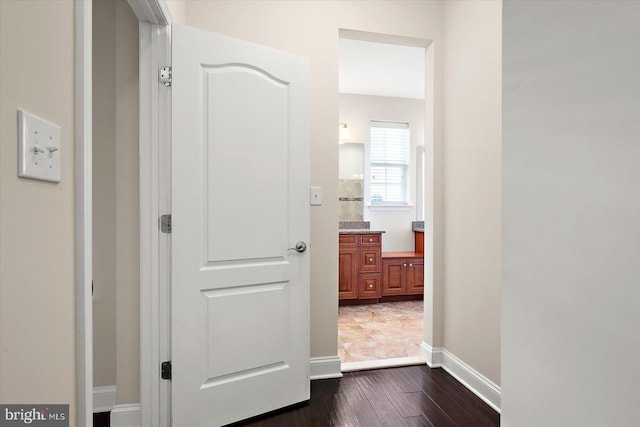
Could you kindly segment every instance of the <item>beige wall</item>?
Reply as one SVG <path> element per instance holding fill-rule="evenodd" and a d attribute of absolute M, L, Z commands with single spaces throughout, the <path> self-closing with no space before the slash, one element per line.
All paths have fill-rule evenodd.
<path fill-rule="evenodd" d="M 348 124 L 353 141 L 364 143 L 364 154 L 363 162 L 367 164 L 369 160 L 370 142 L 370 126 L 371 120 L 384 120 L 409 123 L 410 129 L 411 146 L 410 150 L 411 156 L 409 185 L 410 189 L 410 202 L 416 204 L 416 146 L 424 145 L 425 119 L 425 100 L 403 98 L 347 94 L 339 94 L 339 121 Z M 411 222 L 416 220 L 416 209 L 414 205 L 406 210 L 372 210 L 368 207 L 370 196 L 365 190 L 364 220 L 371 222 L 371 229 L 384 230 L 382 251 L 414 251 L 414 234 L 411 227 Z M 365 165 L 365 183 L 370 175 L 370 166 Z"/>
<path fill-rule="evenodd" d="M 138 147 L 138 22 L 125 0 L 94 2 L 94 53 L 94 105 L 94 287 L 94 386 L 117 385 L 117 403 L 139 403 L 139 246 Z"/>
<path fill-rule="evenodd" d="M 73 3 L 69 1 L 0 1 L 1 78 L 0 245 L 0 402 L 42 401 L 75 403 L 74 254 L 73 166 Z M 373 1 L 262 2 L 205 1 L 186 3 L 187 24 L 311 57 L 312 108 L 311 184 L 324 187 L 324 205 L 312 209 L 312 356 L 337 355 L 337 218 L 338 28 L 342 28 L 434 40 L 435 72 L 433 85 L 435 104 L 435 122 L 427 125 L 434 145 L 435 205 L 435 230 L 434 336 L 427 340 L 435 346 L 444 346 L 496 382 L 498 361 L 490 355 L 496 350 L 493 328 L 496 324 L 485 297 L 493 291 L 492 280 L 471 281 L 469 275 L 454 276 L 448 267 L 450 287 L 443 288 L 443 210 L 442 173 L 450 166 L 447 220 L 469 229 L 468 222 L 478 218 L 478 228 L 495 226 L 491 203 L 482 204 L 479 218 L 461 215 L 468 205 L 458 198 L 457 191 L 465 191 L 465 183 L 457 182 L 460 166 L 470 166 L 470 173 L 494 166 L 495 152 L 477 157 L 477 164 L 464 154 L 457 160 L 464 147 L 474 149 L 465 135 L 450 137 L 451 148 L 443 152 L 443 47 L 442 32 L 443 6 L 441 2 Z M 63 138 L 63 182 L 57 185 L 16 178 L 16 110 L 19 106 L 61 125 Z M 124 300 L 117 306 L 122 319 L 116 326 L 119 403 L 138 401 L 139 340 L 137 279 L 131 265 L 116 272 L 117 280 L 131 281 L 117 288 Z M 493 46 L 495 37 L 481 28 L 483 20 L 469 22 L 467 13 L 482 2 L 467 2 L 465 6 L 447 3 L 444 13 L 450 55 L 446 61 L 450 80 L 475 88 L 495 82 L 495 76 L 487 73 L 490 63 L 466 63 L 467 50 L 477 42 L 464 37 L 465 30 L 477 35 L 484 46 Z M 461 247 L 455 231 L 447 228 L 452 239 L 447 249 L 447 264 L 469 266 L 476 272 L 484 273 L 479 263 L 464 257 L 475 255 Z M 486 114 L 491 124 L 494 116 L 478 107 L 472 112 L 453 99 L 457 88 L 447 83 L 447 112 L 467 115 L 469 126 L 479 126 L 473 114 Z M 115 185 L 125 201 L 137 201 L 137 176 L 123 175 Z M 135 234 L 133 220 L 137 213 L 117 211 L 116 218 L 123 225 L 115 240 Z M 475 296 L 482 294 L 479 312 L 469 303 L 465 312 L 455 305 L 463 291 Z M 479 177 L 487 185 L 475 186 L 477 200 L 484 191 L 489 201 L 497 194 L 489 176 Z M 137 161 L 137 151 L 127 144 L 114 158 L 126 161 L 125 168 Z M 117 115 L 126 128 L 117 134 L 126 140 L 133 132 L 131 118 L 124 110 Z M 476 11 L 499 27 L 495 7 Z M 485 251 L 490 239 L 480 245 L 483 235 L 472 232 L 472 247 Z M 447 288 L 447 322 L 451 327 L 443 329 L 441 306 Z M 41 226 L 43 215 L 35 210 L 43 206 L 55 227 Z M 463 70 L 479 66 L 480 73 L 467 82 Z M 479 92 L 472 97 L 481 105 L 487 98 Z M 488 340 L 474 340 L 474 334 L 489 335 Z M 480 330 L 472 316 L 485 319 Z M 120 44 L 123 49 L 137 47 L 137 43 Z M 494 138 L 481 129 L 484 142 Z M 137 249 L 129 247 L 128 255 L 137 256 Z M 448 130 L 453 131 L 455 121 L 448 121 Z M 472 352 L 466 339 L 476 344 Z M 126 95 L 126 84 L 117 87 Z M 133 71 L 123 65 L 122 73 Z"/>
<path fill-rule="evenodd" d="M 75 425 L 75 319 L 74 180 L 74 6 L 72 1 L 23 1 L 1 0 L 0 5 L 0 283 L 0 403 L 51 403 L 70 404 L 71 426 Z M 61 126 L 62 182 L 57 184 L 17 178 L 17 111 L 19 107 Z"/>
<path fill-rule="evenodd" d="M 117 348 L 116 353 L 117 365 L 117 404 L 139 402 L 140 372 L 139 297 L 140 293 L 139 278 L 139 191 L 138 98 L 139 94 L 138 75 L 138 21 L 125 0 L 117 0 L 115 6 L 116 30 L 115 38 L 116 54 L 115 74 L 116 138 L 116 231 L 116 326 Z"/>
<path fill-rule="evenodd" d="M 500 348 L 501 158 L 501 1 L 446 1 L 444 7 L 444 151 L 444 248 L 443 347 L 496 383 L 500 384 Z"/>
<path fill-rule="evenodd" d="M 311 59 L 311 185 L 323 187 L 323 205 L 311 209 L 311 241 L 313 248 L 311 263 L 311 357 L 337 355 L 337 234 L 338 204 L 337 200 L 338 164 L 338 32 L 340 28 L 428 39 L 440 40 L 441 4 L 436 2 L 388 1 L 377 2 L 357 1 L 268 1 L 210 1 L 187 2 L 187 24 L 306 56 Z M 436 144 L 439 140 L 440 128 L 436 123 Z"/>
<path fill-rule="evenodd" d="M 93 345 L 94 387 L 111 386 L 116 384 L 116 204 L 116 142 L 115 69 L 116 60 L 115 43 L 115 34 L 116 24 L 114 2 L 98 1 L 93 3 L 93 51 L 98 53 L 93 55 L 93 169 L 93 272 L 94 287 L 93 298 L 93 326 L 94 340 Z"/>
<path fill-rule="evenodd" d="M 640 90 L 638 41 L 640 37 L 640 2 L 604 1 L 570 2 L 509 1 L 504 4 L 503 147 L 503 220 L 502 425 L 508 427 L 567 426 L 640 426 L 640 370 L 637 363 L 640 352 L 640 238 Z"/>
<path fill-rule="evenodd" d="M 166 3 L 169 9 L 173 22 L 182 24 L 186 24 L 186 6 L 187 0 L 166 0 Z"/>

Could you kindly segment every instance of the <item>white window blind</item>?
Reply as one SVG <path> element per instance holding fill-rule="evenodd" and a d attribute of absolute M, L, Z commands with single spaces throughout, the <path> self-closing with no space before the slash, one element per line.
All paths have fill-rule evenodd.
<path fill-rule="evenodd" d="M 377 121 L 372 121 L 370 128 L 370 163 L 371 177 L 370 184 L 371 204 L 406 204 L 409 200 L 410 142 L 408 123 L 404 123 Z"/>

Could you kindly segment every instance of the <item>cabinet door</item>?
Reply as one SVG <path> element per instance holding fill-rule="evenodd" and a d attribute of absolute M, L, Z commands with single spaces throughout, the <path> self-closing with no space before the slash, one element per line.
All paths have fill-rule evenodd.
<path fill-rule="evenodd" d="M 385 296 L 406 294 L 406 271 L 407 265 L 404 259 L 385 259 L 383 262 L 383 289 L 382 294 Z"/>
<path fill-rule="evenodd" d="M 359 274 L 359 299 L 376 298 L 380 298 L 382 295 L 381 277 L 380 273 Z"/>
<path fill-rule="evenodd" d="M 407 285 L 407 294 L 423 294 L 424 290 L 424 262 L 423 258 L 414 258 L 407 260 L 408 264 Z"/>
<path fill-rule="evenodd" d="M 358 248 L 339 248 L 339 299 L 354 299 L 358 298 L 358 285 L 357 281 L 358 277 Z"/>
<path fill-rule="evenodd" d="M 361 247 L 359 251 L 359 273 L 380 272 L 382 269 L 382 265 L 381 251 L 380 247 Z"/>

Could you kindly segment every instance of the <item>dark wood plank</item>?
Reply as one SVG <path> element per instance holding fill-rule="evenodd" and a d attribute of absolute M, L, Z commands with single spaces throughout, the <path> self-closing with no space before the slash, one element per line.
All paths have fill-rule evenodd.
<path fill-rule="evenodd" d="M 383 390 L 400 415 L 404 418 L 421 416 L 422 412 L 415 404 L 406 398 L 406 392 L 420 391 L 415 384 L 397 375 L 398 371 L 393 369 L 382 369 L 374 373 L 378 378 L 379 387 Z"/>
<path fill-rule="evenodd" d="M 110 427 L 110 412 L 101 412 L 99 413 L 94 413 L 93 416 L 93 426 L 96 427 Z"/>
<path fill-rule="evenodd" d="M 450 418 L 447 415 L 439 406 L 424 393 L 420 391 L 421 392 L 407 393 L 406 398 L 414 402 L 419 407 L 425 418 L 429 420 L 432 425 L 436 427 L 456 427 L 456 423 Z"/>
<path fill-rule="evenodd" d="M 342 391 L 345 395 L 349 404 L 359 422 L 363 426 L 370 426 L 375 425 L 380 422 L 372 405 L 363 392 L 354 376 L 346 376 L 341 381 Z"/>
<path fill-rule="evenodd" d="M 481 400 L 441 369 L 431 369 L 423 365 L 419 366 L 346 373 L 342 379 L 319 380 L 311 382 L 311 401 L 235 424 L 237 426 L 268 427 L 323 427 L 327 426 L 370 427 L 438 427 L 499 426 L 500 416 Z"/>
<path fill-rule="evenodd" d="M 459 404 L 453 396 L 441 388 L 439 384 L 432 379 L 432 373 L 426 370 L 421 366 L 407 367 L 402 373 L 412 380 L 416 382 L 421 386 L 422 390 L 433 402 L 437 404 L 454 423 L 461 426 L 480 426 L 484 425 L 484 418 L 479 420 L 467 411 L 467 406 Z"/>
<path fill-rule="evenodd" d="M 353 410 L 350 406 L 344 393 L 337 393 L 331 401 L 327 402 L 328 404 L 329 413 L 332 425 L 350 427 L 368 427 L 366 426 L 362 426 L 354 414 Z"/>
<path fill-rule="evenodd" d="M 406 418 L 404 419 L 405 425 L 408 427 L 440 427 L 440 426 L 432 424 L 428 419 L 423 416 L 418 416 L 420 417 L 416 417 Z"/>
<path fill-rule="evenodd" d="M 480 413 L 487 417 L 487 426 L 499 425 L 500 418 L 499 414 L 472 392 L 456 380 L 443 369 L 434 369 L 432 372 L 432 378 L 446 391 L 451 392 L 458 403 L 469 407 L 475 413 Z"/>
<path fill-rule="evenodd" d="M 379 384 L 379 380 L 374 374 L 377 371 L 366 371 L 352 374 L 354 375 L 363 392 L 369 401 L 380 421 L 380 425 L 397 426 L 405 426 L 403 418 Z"/>

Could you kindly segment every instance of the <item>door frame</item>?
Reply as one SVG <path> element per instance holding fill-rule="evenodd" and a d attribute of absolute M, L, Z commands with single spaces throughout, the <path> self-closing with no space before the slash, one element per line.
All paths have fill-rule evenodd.
<path fill-rule="evenodd" d="M 140 184 L 140 397 L 142 426 L 170 427 L 170 383 L 161 379 L 159 369 L 161 363 L 170 359 L 170 239 L 168 234 L 158 233 L 158 222 L 161 215 L 170 213 L 170 202 L 171 174 L 170 169 L 171 147 L 170 143 L 171 127 L 171 91 L 160 87 L 158 80 L 158 69 L 171 63 L 170 25 L 172 17 L 168 14 L 163 16 L 164 22 L 140 22 L 139 31 L 140 78 L 139 82 L 140 98 L 139 107 L 140 153 L 139 158 Z M 158 5 L 165 4 L 165 0 L 146 0 Z"/>
<path fill-rule="evenodd" d="M 160 126 L 170 126 L 169 91 L 159 91 L 156 70 L 170 59 L 170 26 L 172 19 L 166 0 L 127 0 L 139 23 L 139 74 L 140 214 L 140 397 L 142 426 L 169 426 L 170 391 L 167 383 L 160 389 L 159 365 L 170 350 L 168 321 L 169 307 L 162 304 L 161 296 L 168 293 L 168 263 L 163 263 L 160 257 L 168 255 L 169 241 L 158 236 L 157 221 L 160 212 L 167 214 L 169 205 L 169 187 L 161 188 L 170 181 L 166 153 L 168 142 L 159 140 Z M 92 0 L 75 0 L 75 146 L 76 320 L 76 413 L 79 425 L 91 426 L 93 422 L 93 380 L 92 263 Z M 425 262 L 425 269 L 432 273 L 425 275 L 425 299 L 429 299 L 429 306 L 434 308 L 434 242 L 432 237 L 426 245 L 431 256 Z M 425 319 L 424 341 L 421 346 L 422 353 L 430 366 L 438 366 L 433 356 L 434 313 L 431 309 L 430 319 Z M 425 214 L 433 214 L 436 195 L 433 182 L 434 176 L 429 176 L 433 184 L 425 186 Z M 434 144 L 424 153 L 434 175 Z M 433 61 L 434 50 L 432 42 L 426 48 L 427 57 Z M 429 234 L 433 237 L 434 225 L 433 220 L 425 224 Z M 432 74 L 428 76 L 427 86 L 433 90 L 434 78 Z M 430 127 L 425 134 L 433 135 L 434 130 Z M 428 111 L 433 112 L 433 104 L 426 106 Z M 170 134 L 170 128 L 162 130 L 165 135 Z"/>
<path fill-rule="evenodd" d="M 76 246 L 75 250 L 76 310 L 76 413 L 78 425 L 91 426 L 93 422 L 93 351 L 92 252 L 92 81 L 92 3 L 89 1 L 75 0 L 75 104 L 74 108 L 75 124 L 75 236 Z"/>
<path fill-rule="evenodd" d="M 92 0 L 74 0 L 75 40 L 75 104 L 74 108 L 75 126 L 75 236 L 76 324 L 76 415 L 79 426 L 93 426 L 93 341 L 92 258 L 93 254 L 92 217 L 92 178 L 93 174 L 92 143 Z M 160 392 L 152 393 L 153 379 L 158 383 L 159 377 L 154 359 L 160 360 L 159 344 L 160 328 L 157 322 L 152 322 L 152 310 L 158 306 L 152 298 L 157 297 L 152 288 L 153 280 L 157 280 L 159 263 L 157 225 L 150 214 L 158 211 L 157 202 L 161 194 L 158 188 L 159 179 L 154 179 L 152 173 L 158 170 L 159 158 L 150 154 L 157 154 L 157 131 L 163 116 L 158 116 L 158 89 L 155 74 L 141 72 L 139 76 L 140 93 L 139 114 L 140 173 L 140 361 L 140 379 L 141 419 L 143 426 L 159 425 L 152 416 L 160 416 Z M 140 70 L 150 70 L 152 65 L 160 60 L 166 60 L 157 49 L 153 51 L 149 42 L 152 34 L 162 35 L 168 42 L 168 30 L 172 20 L 166 0 L 127 0 L 139 23 L 139 44 Z"/>

